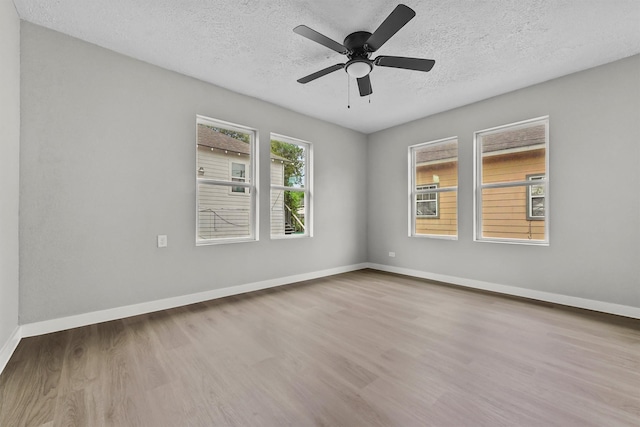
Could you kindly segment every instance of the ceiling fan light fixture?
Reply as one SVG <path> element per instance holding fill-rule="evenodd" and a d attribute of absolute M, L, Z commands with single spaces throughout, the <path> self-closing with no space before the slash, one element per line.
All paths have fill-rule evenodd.
<path fill-rule="evenodd" d="M 363 60 L 354 60 L 348 63 L 345 68 L 347 73 L 351 76 L 355 78 L 361 78 L 367 76 L 372 70 L 372 66 L 370 62 Z"/>
<path fill-rule="evenodd" d="M 353 77 L 357 80 L 360 96 L 370 96 L 373 92 L 371 79 L 369 75 L 375 66 L 388 67 L 427 72 L 434 66 L 435 60 L 394 56 L 378 56 L 374 59 L 370 59 L 371 54 L 377 51 L 394 35 L 410 21 L 416 15 L 415 11 L 403 4 L 399 4 L 373 33 L 366 31 L 356 31 L 346 36 L 342 44 L 304 25 L 300 25 L 294 28 L 294 32 L 314 42 L 324 46 L 348 58 L 347 62 L 338 63 L 306 76 L 297 80 L 298 83 L 305 84 L 341 69 L 345 70 L 349 77 Z"/>

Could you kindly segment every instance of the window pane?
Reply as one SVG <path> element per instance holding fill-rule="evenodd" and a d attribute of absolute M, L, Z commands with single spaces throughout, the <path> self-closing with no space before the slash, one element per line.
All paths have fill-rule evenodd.
<path fill-rule="evenodd" d="M 306 168 L 305 161 L 306 158 L 305 147 L 300 145 L 276 140 L 271 140 L 271 154 L 272 164 L 280 164 L 283 170 L 282 177 L 274 181 L 273 176 L 271 184 L 274 185 L 288 186 L 298 188 L 304 188 Z"/>
<path fill-rule="evenodd" d="M 530 174 L 544 174 L 546 170 L 546 134 L 545 125 L 538 122 L 532 124 L 528 124 L 485 134 L 479 134 L 478 139 L 482 152 L 482 183 L 516 182 L 525 181 Z"/>
<path fill-rule="evenodd" d="M 541 118 L 476 133 L 476 153 L 479 157 L 477 161 L 480 167 L 476 182 L 480 195 L 476 210 L 478 221 L 476 239 L 487 238 L 508 241 L 548 243 L 547 221 L 548 205 L 546 198 L 548 186 L 546 166 L 548 162 L 548 118 Z M 533 185 L 520 185 L 525 183 Z"/>
<path fill-rule="evenodd" d="M 410 229 L 411 235 L 424 235 L 457 236 L 457 194 L 456 190 L 458 183 L 458 142 L 456 138 L 426 143 L 410 147 L 410 156 L 412 167 L 410 178 L 411 184 L 412 223 Z M 432 190 L 449 188 L 453 191 L 435 192 L 428 192 Z"/>
<path fill-rule="evenodd" d="M 230 186 L 222 185 L 204 184 L 202 183 L 198 185 L 198 228 L 197 233 L 199 239 L 233 238 L 250 236 L 251 210 L 251 197 L 235 197 L 229 194 Z"/>
<path fill-rule="evenodd" d="M 418 201 L 437 200 L 437 193 L 424 193 L 420 194 L 417 194 L 416 197 Z"/>
<path fill-rule="evenodd" d="M 456 187 L 458 183 L 457 161 L 458 155 L 457 140 L 449 140 L 439 143 L 428 144 L 414 149 L 415 183 L 417 190 L 430 184 L 436 184 L 439 188 Z"/>
<path fill-rule="evenodd" d="M 275 237 L 299 235 L 312 236 L 312 227 L 310 223 L 312 208 L 311 204 L 312 178 L 310 174 L 311 165 L 312 147 L 310 143 L 281 135 L 271 134 L 270 146 L 271 156 L 270 172 L 271 176 L 271 235 Z M 273 187 L 284 187 L 291 188 L 291 190 L 279 188 Z"/>
<path fill-rule="evenodd" d="M 420 201 L 416 194 L 416 207 L 415 230 L 415 235 L 432 235 L 453 236 L 457 235 L 457 191 L 450 191 L 448 192 L 423 194 L 424 196 L 437 197 L 435 200 L 424 201 Z"/>
<path fill-rule="evenodd" d="M 249 133 L 221 128 L 206 124 L 198 123 L 197 128 L 197 162 L 196 173 L 199 178 L 204 178 L 225 181 L 233 181 L 251 179 L 248 175 L 249 169 L 247 165 L 251 164 L 251 149 L 252 135 Z"/>
<path fill-rule="evenodd" d="M 532 196 L 544 196 L 544 187 L 541 185 L 534 185 L 530 187 L 530 189 Z"/>
<path fill-rule="evenodd" d="M 528 202 L 527 219 L 536 220 L 544 219 L 545 215 L 545 184 L 540 185 L 533 185 L 528 188 L 529 197 Z M 527 178 L 532 181 L 539 181 L 544 179 L 544 175 L 532 175 Z"/>
<path fill-rule="evenodd" d="M 236 163 L 232 162 L 231 180 L 237 182 L 245 182 L 246 174 L 246 165 L 241 163 Z M 244 187 L 232 187 L 232 192 L 239 193 L 244 193 L 248 190 Z"/>
<path fill-rule="evenodd" d="M 306 225 L 305 220 L 305 193 L 302 191 L 290 191 L 271 189 L 271 234 L 275 236 L 278 235 L 304 234 Z"/>
<path fill-rule="evenodd" d="M 486 188 L 482 190 L 482 237 L 533 240 L 545 240 L 544 201 L 537 198 L 534 202 L 535 206 L 532 210 L 542 216 L 536 219 L 529 219 L 528 212 L 528 186 L 516 186 L 515 187 L 493 188 Z"/>
<path fill-rule="evenodd" d="M 417 209 L 416 214 L 419 216 L 437 216 L 437 203 L 435 200 L 431 201 L 423 201 L 418 198 L 417 205 Z"/>
<path fill-rule="evenodd" d="M 544 218 L 544 198 L 542 197 L 533 197 L 531 200 L 531 209 L 530 216 L 533 217 L 540 218 Z"/>
<path fill-rule="evenodd" d="M 418 216 L 437 217 L 439 213 L 438 210 L 438 193 L 420 193 L 416 195 L 416 215 Z M 433 184 L 431 185 L 423 185 L 417 186 L 417 190 L 426 190 L 438 188 L 438 184 Z"/>
<path fill-rule="evenodd" d="M 245 165 L 243 164 L 236 163 L 232 163 L 232 177 L 234 181 L 240 181 L 244 182 L 244 178 L 246 177 L 245 172 Z M 240 178 L 242 179 L 237 179 Z"/>
<path fill-rule="evenodd" d="M 219 121 L 197 115 L 196 139 L 197 145 L 196 168 L 197 201 L 196 212 L 197 219 L 196 244 L 213 244 L 218 238 L 223 242 L 227 239 L 255 239 L 256 203 L 253 190 L 255 184 L 253 174 L 255 166 L 252 156 L 255 149 L 255 131 L 241 126 Z"/>

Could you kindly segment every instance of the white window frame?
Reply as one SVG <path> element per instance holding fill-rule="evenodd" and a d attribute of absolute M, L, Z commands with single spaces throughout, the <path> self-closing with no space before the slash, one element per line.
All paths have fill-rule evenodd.
<path fill-rule="evenodd" d="M 408 193 L 409 206 L 408 213 L 408 236 L 412 237 L 451 240 L 458 240 L 459 226 L 456 225 L 456 235 L 420 234 L 416 234 L 416 218 L 439 218 L 440 213 L 439 204 L 439 194 L 445 192 L 456 192 L 456 223 L 459 224 L 459 219 L 458 186 L 446 187 L 440 187 L 433 189 L 418 190 L 416 184 L 416 169 L 415 152 L 419 149 L 426 146 L 455 141 L 459 144 L 459 138 L 456 136 L 436 140 L 408 146 L 408 171 L 409 175 L 408 180 L 409 184 Z M 438 217 L 429 216 L 417 215 L 417 194 L 432 194 L 436 194 Z M 457 170 L 459 184 L 459 166 Z M 455 161 L 459 161 L 459 154 Z"/>
<path fill-rule="evenodd" d="M 270 191 L 278 190 L 285 191 L 292 191 L 304 193 L 304 233 L 300 234 L 286 234 L 282 235 L 278 234 L 270 234 L 271 239 L 291 239 L 313 237 L 313 144 L 310 142 L 280 134 L 274 133 L 270 133 L 269 147 L 271 147 L 271 141 L 275 140 L 303 147 L 305 154 L 305 169 L 304 180 L 301 188 L 270 183 Z M 270 219 L 270 228 L 271 226 L 271 217 Z"/>
<path fill-rule="evenodd" d="M 229 180 L 221 180 L 206 178 L 200 176 L 196 174 L 196 179 L 195 186 L 196 190 L 195 205 L 195 239 L 196 246 L 201 246 L 259 241 L 259 214 L 258 179 L 259 175 L 258 150 L 258 133 L 256 129 L 233 123 L 207 117 L 200 115 L 196 115 L 196 124 L 195 129 L 196 143 L 195 158 L 196 166 L 198 163 L 197 144 L 198 126 L 200 124 L 245 133 L 250 135 L 250 154 L 245 171 L 249 178 L 247 182 L 232 181 L 231 176 L 231 165 L 230 163 Z M 233 237 L 227 237 L 207 239 L 199 239 L 198 234 L 199 210 L 199 188 L 201 184 L 208 185 L 224 186 L 229 188 L 229 192 L 235 187 L 244 187 L 248 189 L 248 195 L 245 193 L 232 193 L 238 195 L 246 195 L 250 197 L 249 236 Z M 237 163 L 245 163 L 241 161 L 234 161 Z"/>
<path fill-rule="evenodd" d="M 535 185 L 530 185 L 527 190 L 527 212 L 526 216 L 528 221 L 537 221 L 546 219 L 546 188 L 544 189 L 545 191 L 542 196 L 538 195 L 532 195 L 531 190 Z M 543 203 L 545 214 L 544 216 L 537 216 L 533 215 L 533 198 L 541 198 L 545 201 Z M 532 174 L 527 176 L 527 180 L 534 181 L 539 181 L 544 180 L 545 174 Z"/>
<path fill-rule="evenodd" d="M 474 132 L 474 185 L 475 189 L 474 194 L 474 241 L 479 242 L 512 244 L 542 246 L 549 246 L 550 212 L 549 205 L 549 176 L 550 172 L 549 163 L 550 152 L 549 129 L 549 115 L 535 118 L 486 129 Z M 503 131 L 509 129 L 513 130 L 519 128 L 529 127 L 535 124 L 545 124 L 545 171 L 543 179 L 537 180 L 512 181 L 511 182 L 482 184 L 482 151 L 479 145 L 482 136 Z M 527 187 L 527 198 L 529 194 L 529 187 L 533 185 L 544 185 L 545 193 L 545 215 L 544 240 L 538 240 L 486 237 L 482 236 L 482 190 L 493 188 L 521 187 L 523 186 Z"/>
<path fill-rule="evenodd" d="M 249 162 L 241 160 L 237 160 L 233 159 L 234 160 L 229 160 L 229 180 L 235 182 L 247 182 L 247 172 L 249 169 Z M 233 176 L 233 164 L 243 165 L 245 168 L 245 174 L 244 181 L 234 181 L 234 178 L 239 179 Z M 249 196 L 250 191 L 236 192 L 234 189 L 242 186 L 235 186 L 235 185 L 229 188 L 229 194 L 236 196 Z"/>
<path fill-rule="evenodd" d="M 428 218 L 439 219 L 439 193 L 429 192 L 427 193 L 417 193 L 416 196 L 427 195 L 431 196 L 432 195 L 436 197 L 433 199 L 426 199 L 418 200 L 418 197 L 416 197 L 416 218 Z M 435 206 L 436 206 L 434 215 L 426 215 L 417 213 L 417 205 L 422 202 L 435 202 Z M 424 185 L 416 186 L 416 191 L 427 190 L 433 190 L 439 188 L 438 184 L 428 184 Z"/>

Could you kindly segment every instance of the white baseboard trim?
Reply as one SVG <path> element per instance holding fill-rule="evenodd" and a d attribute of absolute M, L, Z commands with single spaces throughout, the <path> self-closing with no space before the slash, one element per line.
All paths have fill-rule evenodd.
<path fill-rule="evenodd" d="M 447 283 L 455 285 L 537 300 L 612 314 L 633 318 L 640 319 L 640 308 L 540 291 L 445 275 L 374 263 L 363 263 L 345 266 L 229 287 L 115 308 L 54 319 L 19 325 L 0 351 L 0 374 L 17 347 L 21 338 L 35 336 L 69 329 L 177 307 L 224 297 L 291 284 L 367 268 Z"/>
<path fill-rule="evenodd" d="M 299 282 L 353 271 L 367 268 L 367 263 L 362 263 L 323 270 L 240 285 L 158 300 L 87 313 L 60 318 L 25 324 L 21 325 L 22 337 L 30 337 L 69 329 L 138 315 L 173 308 L 224 297 L 270 288 L 291 284 Z"/>
<path fill-rule="evenodd" d="M 372 269 L 442 282 L 465 287 L 489 291 L 508 295 L 521 297 L 568 306 L 585 309 L 632 318 L 640 319 L 640 308 L 588 299 L 547 292 L 528 289 L 463 278 L 386 265 L 373 263 L 368 263 L 367 267 Z"/>
<path fill-rule="evenodd" d="M 7 364 L 17 347 L 22 337 L 22 330 L 20 326 L 16 326 L 16 327 L 11 335 L 0 350 L 0 375 L 3 371 Z"/>
<path fill-rule="evenodd" d="M 451 276 L 406 268 L 397 267 L 382 264 L 368 263 L 367 267 L 372 269 L 394 273 L 456 285 L 476 289 L 537 300 L 579 308 L 617 315 L 636 319 L 640 319 L 640 307 L 635 307 L 607 302 L 575 297 L 530 289 L 520 288 L 513 286 L 500 285 L 496 283 L 484 282 L 479 280 L 467 279 L 461 277 Z"/>

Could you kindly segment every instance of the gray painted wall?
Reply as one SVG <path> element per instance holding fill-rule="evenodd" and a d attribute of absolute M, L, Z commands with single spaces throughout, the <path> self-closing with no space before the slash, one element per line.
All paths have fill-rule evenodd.
<path fill-rule="evenodd" d="M 20 124 L 20 21 L 11 0 L 0 0 L 0 56 L 2 64 L 0 68 L 0 350 L 18 325 L 18 315 L 19 241 L 18 236 L 19 224 L 18 220 L 19 204 L 19 160 Z"/>
<path fill-rule="evenodd" d="M 366 136 L 168 71 L 31 24 L 22 23 L 22 131 L 20 149 L 20 323 L 28 323 L 369 261 L 440 274 L 640 307 L 640 167 L 640 101 L 640 55 Z M 269 203 L 268 133 L 274 132 L 315 142 L 315 238 L 270 241 L 268 209 L 260 209 L 260 242 L 195 248 L 194 154 L 196 113 L 257 128 L 260 135 L 260 199 L 263 207 Z M 473 243 L 473 180 L 472 131 L 549 114 L 551 122 L 551 246 L 539 247 Z M 407 238 L 407 145 L 458 135 L 460 143 L 460 240 L 454 241 Z M 17 243 L 2 243 L 2 261 L 15 276 Z M 3 207 L 16 204 L 17 177 L 13 186 L 1 186 Z M 17 102 L 2 102 L 3 118 L 17 115 Z M 169 248 L 156 249 L 156 234 L 169 234 Z M 0 224 L 16 235 L 17 211 L 12 218 Z M 366 191 L 343 189 L 345 185 L 366 182 Z M 2 298 L 15 308 L 16 297 Z M 396 251 L 397 258 L 388 258 L 388 251 Z M 15 310 L 9 316 L 14 328 Z"/>
<path fill-rule="evenodd" d="M 366 262 L 366 192 L 342 189 L 345 184 L 360 183 L 365 175 L 366 136 L 168 71 L 32 24 L 22 23 L 22 111 L 23 129 L 21 145 L 20 306 L 21 323 L 33 322 L 353 264 Z M 269 204 L 269 132 L 274 132 L 314 142 L 315 168 L 315 222 L 313 239 L 269 240 L 269 209 L 260 209 L 260 242 L 200 247 L 195 247 L 195 121 L 196 113 L 257 128 L 260 136 L 260 200 L 263 207 Z M 168 234 L 168 248 L 156 248 L 157 234 Z"/>
<path fill-rule="evenodd" d="M 456 109 L 373 134 L 369 136 L 368 165 L 369 177 L 368 258 L 371 262 L 439 274 L 640 307 L 640 55 Z M 545 115 L 550 115 L 550 247 L 540 247 L 473 242 L 473 131 Z M 450 241 L 407 237 L 408 208 L 407 203 L 407 145 L 458 135 L 459 144 L 459 241 Z M 388 258 L 388 251 L 396 251 L 396 258 Z"/>

